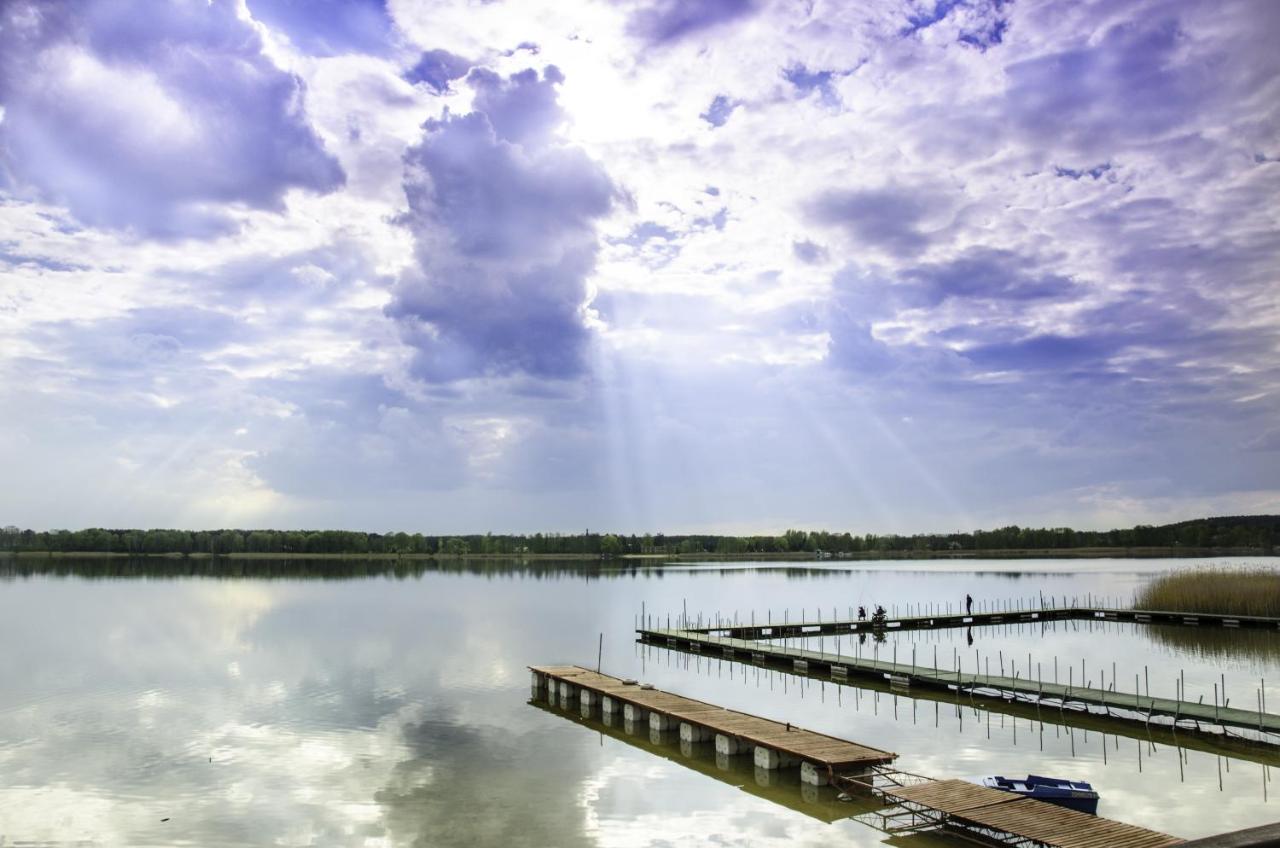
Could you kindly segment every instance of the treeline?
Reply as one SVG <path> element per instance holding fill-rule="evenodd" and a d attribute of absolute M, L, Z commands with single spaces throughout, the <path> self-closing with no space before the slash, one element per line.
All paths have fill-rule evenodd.
<path fill-rule="evenodd" d="M 1204 549 L 1249 549 L 1271 554 L 1280 542 L 1280 516 L 1247 516 L 1200 519 L 1159 526 L 1140 525 L 1132 528 L 1103 531 L 1081 531 L 1068 528 L 1026 528 L 1012 526 L 991 530 L 945 534 L 885 535 L 789 530 L 778 536 L 667 535 L 663 534 L 625 535 L 585 532 L 581 534 L 497 534 L 445 536 L 398 532 L 382 534 L 335 530 L 303 531 L 225 529 L 208 531 L 116 529 L 33 531 L 10 526 L 0 529 L 0 550 L 20 552 L 99 553 L 142 555 L 310 554 L 463 556 L 468 555 L 514 556 L 543 555 L 609 557 L 643 554 L 672 555 L 746 555 L 798 553 L 862 554 L 876 552 L 986 551 L 1164 547 Z"/>

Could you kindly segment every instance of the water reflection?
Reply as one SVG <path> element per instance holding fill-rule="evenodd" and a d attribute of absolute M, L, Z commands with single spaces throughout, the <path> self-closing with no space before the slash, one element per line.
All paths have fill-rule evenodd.
<path fill-rule="evenodd" d="M 820 787 L 801 783 L 796 769 L 767 770 L 756 767 L 749 753 L 732 756 L 717 753 L 714 744 L 708 742 L 694 743 L 679 738 L 679 734 L 671 730 L 659 731 L 644 723 L 627 722 L 619 716 L 597 715 L 584 716 L 575 706 L 562 706 L 553 697 L 528 701 L 531 706 L 571 721 L 585 729 L 619 741 L 646 753 L 681 765 L 693 771 L 821 821 L 829 823 L 854 816 L 881 805 L 868 799 L 854 803 L 837 800 L 838 791 L 830 787 Z"/>
<path fill-rule="evenodd" d="M 133 557 L 7 556 L 0 552 L 0 580 L 26 579 L 44 576 L 95 579 L 148 578 L 194 578 L 236 580 L 347 580 L 374 577 L 417 579 L 428 573 L 533 577 L 589 579 L 594 576 L 625 577 L 642 571 L 660 571 L 659 567 L 586 560 L 532 560 L 502 557 L 467 559 L 380 556 L 367 558 L 351 557 L 312 558 L 306 557 L 247 558 L 241 557 L 183 557 L 173 556 Z"/>
<path fill-rule="evenodd" d="M 1201 628 L 1160 624 L 1148 625 L 1149 637 L 1158 644 L 1174 650 L 1181 654 L 1209 661 L 1246 659 L 1264 661 L 1268 663 L 1280 663 L 1280 632 L 1256 629 Z"/>
<path fill-rule="evenodd" d="M 1119 818 L 1189 837 L 1274 819 L 1258 764 L 1165 740 L 1120 737 L 1103 727 L 1066 728 L 980 703 L 962 708 L 885 691 L 851 690 L 698 659 L 687 665 L 632 646 L 639 610 L 751 610 L 897 598 L 932 603 L 1002 591 L 1015 578 L 902 564 L 845 568 L 609 568 L 572 563 L 269 561 L 262 564 L 275 579 L 240 579 L 245 562 L 0 560 L 0 671 L 0 834 L 4 839 L 125 845 L 553 845 L 634 846 L 695 843 L 714 833 L 728 845 L 883 845 L 886 836 L 842 817 L 830 822 L 753 792 L 744 774 L 722 782 L 714 760 L 686 759 L 676 744 L 663 742 L 666 758 L 527 706 L 527 663 L 595 663 L 602 633 L 604 670 L 687 695 L 898 751 L 911 770 L 942 776 L 1025 772 L 1029 766 L 1095 780 Z M 1084 628 L 1054 634 L 1053 650 L 1095 667 L 1118 657 L 1129 679 L 1150 662 L 1153 684 L 1174 678 L 1185 653 L 1136 633 Z M 1124 562 L 1098 567 L 1073 562 L 1060 571 L 1016 578 L 1019 591 L 1123 595 L 1144 578 Z M 1280 667 L 1270 654 L 1186 664 L 1193 698 L 1222 666 L 1237 663 L 1280 682 Z M 972 631 L 982 655 L 1026 651 L 1028 632 Z M 920 649 L 969 652 L 964 631 Z"/>
<path fill-rule="evenodd" d="M 597 844 L 584 830 L 580 801 L 573 789 L 583 770 L 580 747 L 560 745 L 558 734 L 543 731 L 517 732 L 504 728 L 469 725 L 461 715 L 427 715 L 403 724 L 402 732 L 409 756 L 395 765 L 385 785 L 373 795 L 383 809 L 383 823 L 391 844 L 427 848 L 483 845 L 540 848 L 551 845 L 584 846 Z"/>

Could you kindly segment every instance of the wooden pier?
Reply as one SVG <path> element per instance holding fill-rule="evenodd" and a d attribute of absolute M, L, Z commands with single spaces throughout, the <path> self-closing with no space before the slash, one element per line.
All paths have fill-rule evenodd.
<path fill-rule="evenodd" d="M 926 780 L 908 785 L 894 784 L 874 786 L 869 781 L 862 784 L 864 789 L 890 803 L 889 807 L 858 816 L 863 821 L 890 833 L 909 833 L 943 828 L 979 838 L 989 843 L 1017 846 L 1050 846 L 1054 848 L 1160 848 L 1181 844 L 1184 840 L 1169 835 L 959 780 Z"/>
<path fill-rule="evenodd" d="M 988 612 L 962 613 L 944 613 L 913 616 L 889 616 L 878 629 L 869 619 L 811 619 L 800 621 L 735 622 L 723 621 L 682 628 L 666 628 L 754 641 L 772 639 L 873 632 L 877 629 L 883 632 L 948 629 L 1067 620 L 1256 629 L 1280 630 L 1280 618 L 1146 610 L 1126 608 L 1086 607 L 1059 607 L 1013 608 Z"/>
<path fill-rule="evenodd" d="M 663 729 L 679 727 L 681 738 L 691 741 L 715 741 L 717 751 L 728 754 L 751 753 L 757 766 L 768 769 L 800 765 L 802 781 L 815 785 L 826 785 L 837 776 L 867 773 L 872 766 L 891 763 L 898 755 L 835 737 L 666 692 L 575 666 L 530 666 L 534 693 L 554 684 L 558 687 L 561 699 L 590 704 L 599 699 L 601 711 L 623 711 L 625 720 L 647 722 L 651 728 Z"/>
<path fill-rule="evenodd" d="M 546 697 L 564 707 L 576 701 L 582 715 L 593 718 L 598 709 L 603 720 L 624 713 L 624 725 L 645 721 L 651 730 L 664 731 L 679 723 L 681 743 L 709 742 L 714 735 L 717 756 L 752 753 L 757 771 L 799 766 L 801 783 L 816 786 L 835 785 L 847 790 L 853 800 L 851 816 L 893 834 L 939 830 L 978 837 L 991 843 L 1031 848 L 1166 848 L 1184 840 L 1143 828 L 1077 812 L 959 780 L 934 780 L 913 775 L 905 782 L 891 766 L 895 754 L 820 733 L 714 705 L 575 666 L 530 666 L 533 697 Z"/>
<path fill-rule="evenodd" d="M 1100 709 L 1115 717 L 1147 723 L 1153 718 L 1169 719 L 1175 727 L 1181 723 L 1240 728 L 1263 734 L 1280 734 L 1280 716 L 1267 712 L 1129 693 L 1115 690 L 1046 682 L 1040 680 L 934 668 L 910 662 L 897 662 L 858 655 L 823 652 L 688 630 L 638 630 L 641 641 L 693 653 L 779 667 L 802 674 L 825 674 L 837 682 L 860 676 L 883 678 L 901 687 L 932 687 L 967 692 L 990 691 L 1053 709 Z"/>

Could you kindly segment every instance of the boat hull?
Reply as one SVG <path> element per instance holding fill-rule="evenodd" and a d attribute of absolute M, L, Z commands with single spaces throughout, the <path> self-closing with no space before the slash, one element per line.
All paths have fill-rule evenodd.
<path fill-rule="evenodd" d="M 1097 815 L 1099 796 L 1089 783 L 1032 775 L 1024 779 L 1012 779 L 1001 776 L 984 777 L 979 781 L 982 785 L 1092 815 Z"/>

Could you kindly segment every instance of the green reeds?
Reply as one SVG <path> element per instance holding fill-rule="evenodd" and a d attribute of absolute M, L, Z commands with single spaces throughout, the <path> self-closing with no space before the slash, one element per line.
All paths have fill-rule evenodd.
<path fill-rule="evenodd" d="M 1179 571 L 1158 576 L 1139 591 L 1135 603 L 1137 609 L 1195 612 L 1230 615 L 1280 617 L 1280 572 L 1263 567 L 1229 568 L 1224 567 Z"/>

